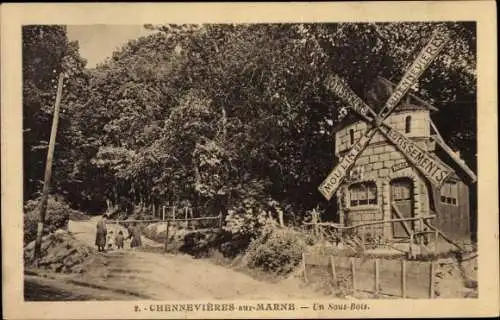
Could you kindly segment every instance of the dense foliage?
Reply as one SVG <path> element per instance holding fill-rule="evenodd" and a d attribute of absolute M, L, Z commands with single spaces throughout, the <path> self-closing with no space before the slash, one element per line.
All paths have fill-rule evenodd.
<path fill-rule="evenodd" d="M 47 205 L 47 210 L 48 212 L 46 224 L 46 230 L 44 230 L 44 234 L 63 228 L 63 229 L 67 227 L 70 215 L 73 210 L 63 200 L 52 197 L 49 197 Z M 25 211 L 23 227 L 24 245 L 34 240 L 35 240 L 37 229 L 37 224 L 39 220 L 39 212 L 40 198 L 27 201 L 24 207 L 24 213 Z"/>
<path fill-rule="evenodd" d="M 429 38 L 435 25 L 428 23 L 372 24 L 335 24 L 169 25 L 148 27 L 156 33 L 131 41 L 94 69 L 86 70 L 74 44 L 68 43 L 64 28 L 52 26 L 23 28 L 24 42 L 25 182 L 27 199 L 33 197 L 43 178 L 44 150 L 38 148 L 42 140 L 47 141 L 50 128 L 50 105 L 53 101 L 52 70 L 58 68 L 62 54 L 77 56 L 81 73 L 69 80 L 64 92 L 63 116 L 56 149 L 55 184 L 73 205 L 85 209 L 105 209 L 106 202 L 122 206 L 128 211 L 133 204 L 146 205 L 188 201 L 199 215 L 215 215 L 219 212 L 231 212 L 233 226 L 253 215 L 255 220 L 263 212 L 274 217 L 281 211 L 286 223 L 301 220 L 305 211 L 319 205 L 333 214 L 334 201 L 326 202 L 316 189 L 334 165 L 332 129 L 342 116 L 345 106 L 321 84 L 330 72 L 338 73 L 361 97 L 379 74 L 397 83 L 407 66 Z M 414 89 L 440 109 L 435 119 L 445 138 L 464 155 L 466 163 L 476 168 L 476 117 L 476 43 L 474 23 L 451 23 L 446 25 L 453 38 Z"/>
<path fill-rule="evenodd" d="M 78 42 L 68 42 L 65 26 L 46 26 L 38 25 L 23 27 L 22 33 L 23 41 L 23 140 L 24 180 L 24 196 L 25 200 L 36 198 L 39 194 L 43 185 L 43 177 L 52 121 L 52 111 L 55 98 L 59 73 L 71 70 L 75 70 L 71 78 L 65 77 L 58 134 L 55 149 L 52 191 L 64 194 L 78 186 L 81 181 L 74 178 L 74 163 L 82 156 L 77 152 L 84 138 L 76 128 L 74 114 L 77 110 L 78 100 L 82 98 L 87 87 L 88 76 L 84 68 L 86 61 L 79 56 Z"/>
<path fill-rule="evenodd" d="M 277 229 L 270 230 L 251 243 L 243 258 L 245 263 L 251 268 L 262 269 L 260 270 L 273 272 L 277 274 L 289 274 L 299 264 L 302 259 L 302 255 L 306 246 L 304 234 L 287 228 Z"/>

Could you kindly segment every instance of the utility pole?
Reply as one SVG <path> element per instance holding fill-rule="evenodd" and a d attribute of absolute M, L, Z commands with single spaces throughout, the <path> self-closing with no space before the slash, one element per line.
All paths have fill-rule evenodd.
<path fill-rule="evenodd" d="M 56 136 L 59 119 L 60 105 L 62 93 L 64 77 L 64 73 L 62 71 L 59 75 L 53 118 L 48 151 L 46 162 L 44 180 L 43 190 L 40 207 L 39 216 L 39 221 L 37 227 L 37 232 L 34 250 L 34 261 L 37 263 L 41 253 L 41 246 L 46 214 L 48 197 L 50 187 L 50 183 L 52 171 L 53 154 L 54 154 Z"/>

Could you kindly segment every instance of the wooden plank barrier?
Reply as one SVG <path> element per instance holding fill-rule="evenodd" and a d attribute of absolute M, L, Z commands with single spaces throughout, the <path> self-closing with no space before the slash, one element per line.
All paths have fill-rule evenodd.
<path fill-rule="evenodd" d="M 351 276 L 352 291 L 360 291 L 370 292 L 376 295 L 386 295 L 405 298 L 435 299 L 435 283 L 436 261 L 409 261 L 402 259 L 361 258 L 329 255 L 324 256 L 302 253 L 302 270 L 305 282 L 312 281 L 309 276 L 317 273 L 316 269 L 308 271 L 307 266 L 320 266 L 330 270 L 332 278 L 335 284 L 339 278 Z"/>
<path fill-rule="evenodd" d="M 358 290 L 369 292 L 374 292 L 374 288 L 376 287 L 376 278 L 375 276 L 376 272 L 375 259 L 370 258 L 368 259 L 357 258 L 353 258 L 354 264 L 354 271 L 355 283 L 354 287 Z"/>
<path fill-rule="evenodd" d="M 406 262 L 406 294 L 407 298 L 420 299 L 428 299 L 430 296 L 429 292 L 431 291 L 429 278 L 430 266 L 429 261 L 417 261 L 411 260 Z"/>
<path fill-rule="evenodd" d="M 401 265 L 400 260 L 394 259 L 380 259 L 379 282 L 379 293 L 396 297 L 401 296 Z"/>

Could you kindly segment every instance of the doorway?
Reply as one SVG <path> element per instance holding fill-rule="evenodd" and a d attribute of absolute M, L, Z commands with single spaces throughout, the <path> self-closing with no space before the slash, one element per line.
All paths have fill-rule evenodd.
<path fill-rule="evenodd" d="M 390 185 L 391 187 L 391 219 L 397 219 L 410 218 L 414 217 L 413 182 L 411 178 L 398 178 L 391 181 Z M 403 222 L 398 222 L 392 223 L 392 232 L 393 238 L 409 238 L 411 233 L 414 229 L 414 221 L 405 221 Z"/>

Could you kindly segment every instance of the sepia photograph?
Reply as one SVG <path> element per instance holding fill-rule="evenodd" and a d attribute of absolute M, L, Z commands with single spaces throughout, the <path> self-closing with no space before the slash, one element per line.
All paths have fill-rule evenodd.
<path fill-rule="evenodd" d="M 484 282 L 479 281 L 480 255 L 490 254 L 480 248 L 478 192 L 480 163 L 490 155 L 479 152 L 480 111 L 478 93 L 478 22 L 472 19 L 384 21 L 195 22 L 160 22 L 154 19 L 137 23 L 24 23 L 19 26 L 20 41 L 19 154 L 20 211 L 19 216 L 19 291 L 23 303 L 62 302 L 122 302 L 130 312 L 142 315 L 196 317 L 196 312 L 217 312 L 226 317 L 238 311 L 255 318 L 260 311 L 273 313 L 307 311 L 332 317 L 339 311 L 370 312 L 372 301 L 478 301 Z M 2 158 L 2 204 L 9 169 Z M 481 215 L 494 214 L 498 220 L 498 206 Z"/>

